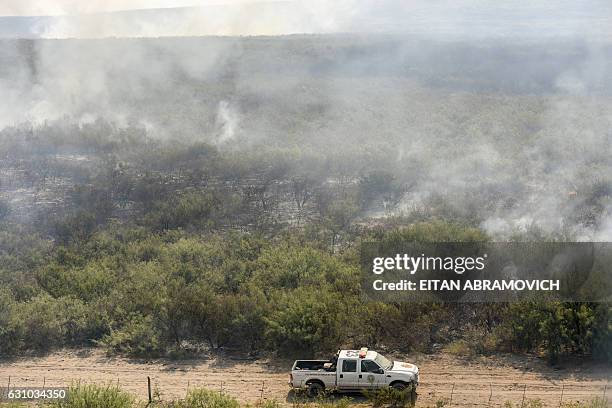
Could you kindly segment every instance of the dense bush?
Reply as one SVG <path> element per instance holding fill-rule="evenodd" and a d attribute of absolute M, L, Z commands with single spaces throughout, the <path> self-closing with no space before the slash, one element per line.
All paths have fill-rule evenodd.
<path fill-rule="evenodd" d="M 612 335 L 609 317 L 610 308 L 608 304 L 565 303 L 555 302 L 525 302 L 514 304 L 510 306 L 503 322 L 497 329 L 501 334 L 503 341 L 510 350 L 523 351 L 544 350 L 553 363 L 563 354 L 588 355 L 593 354 L 597 357 L 609 361 L 609 348 Z"/>
<path fill-rule="evenodd" d="M 21 328 L 18 323 L 16 310 L 17 306 L 9 290 L 2 288 L 4 289 L 0 289 L 0 353 L 5 354 L 12 354 L 21 349 L 22 347 Z"/>
<path fill-rule="evenodd" d="M 519 303 L 511 305 L 393 304 L 360 301 L 358 248 L 354 246 L 332 255 L 329 248 L 309 239 L 310 232 L 287 235 L 277 241 L 250 234 L 208 234 L 201 237 L 182 231 L 173 230 L 157 234 L 136 228 L 113 227 L 94 233 L 88 240 L 75 244 L 56 245 L 45 257 L 48 261 L 33 265 L 32 295 L 15 297 L 22 279 L 0 290 L 0 350 L 4 355 L 30 349 L 48 350 L 56 347 L 101 344 L 110 351 L 135 356 L 161 355 L 190 345 L 237 348 L 254 352 L 266 350 L 285 351 L 299 350 L 304 353 L 331 352 L 339 347 L 382 346 L 392 349 L 429 351 L 433 343 L 450 344 L 449 349 L 458 354 L 480 354 L 502 349 L 514 351 L 544 351 L 553 360 L 565 354 L 594 355 L 600 358 L 610 358 L 610 306 L 605 304 L 542 303 Z M 375 231 L 371 235 L 386 242 L 453 240 L 465 241 L 487 239 L 479 230 L 438 221 L 418 224 L 389 232 Z M 22 262 L 14 262 L 15 268 L 20 271 Z"/>

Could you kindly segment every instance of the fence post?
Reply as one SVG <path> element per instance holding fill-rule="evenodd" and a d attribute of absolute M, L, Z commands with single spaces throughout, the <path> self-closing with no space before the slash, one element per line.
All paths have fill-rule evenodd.
<path fill-rule="evenodd" d="M 148 397 L 148 401 L 150 405 L 152 402 L 152 398 L 151 381 L 150 376 L 147 376 L 147 381 Z"/>
<path fill-rule="evenodd" d="M 264 401 L 263 400 L 264 392 L 265 383 L 265 380 L 263 380 L 262 383 L 261 393 L 260 398 L 260 402 Z"/>
<path fill-rule="evenodd" d="M 560 401 L 559 407 L 563 406 L 562 405 L 564 393 L 564 384 L 563 382 L 562 387 Z"/>
<path fill-rule="evenodd" d="M 525 397 L 526 391 L 526 383 L 524 386 L 524 390 L 522 398 L 521 407 L 522 408 L 523 408 L 524 404 Z"/>
<path fill-rule="evenodd" d="M 454 391 L 455 383 L 453 383 L 451 391 L 450 401 L 449 404 L 449 408 L 450 408 L 451 405 L 452 407 L 452 403 Z"/>

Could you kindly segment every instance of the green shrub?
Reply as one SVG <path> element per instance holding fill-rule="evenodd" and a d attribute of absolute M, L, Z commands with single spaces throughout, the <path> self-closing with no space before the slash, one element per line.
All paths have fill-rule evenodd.
<path fill-rule="evenodd" d="M 257 408 L 282 408 L 282 404 L 276 400 L 272 399 L 274 400 L 268 400 L 261 402 L 256 405 Z"/>
<path fill-rule="evenodd" d="M 435 404 L 435 407 L 437 408 L 441 408 L 445 407 L 448 403 L 448 400 L 443 398 L 442 399 L 438 399 Z"/>
<path fill-rule="evenodd" d="M 16 303 L 11 293 L 7 290 L 3 288 L 0 288 L 0 355 L 7 354 L 12 354 L 16 352 L 21 345 L 21 338 L 23 330 L 22 324 L 20 320 L 16 318 Z"/>
<path fill-rule="evenodd" d="M 130 394 L 122 390 L 116 386 L 101 386 L 93 384 L 89 385 L 79 384 L 71 387 L 66 400 L 55 401 L 50 404 L 50 408 L 132 408 L 135 402 L 134 397 Z"/>
<path fill-rule="evenodd" d="M 543 402 L 539 399 L 531 399 L 527 401 L 524 406 L 526 408 L 543 408 L 544 406 Z"/>
<path fill-rule="evenodd" d="M 344 397 L 339 399 L 333 400 L 335 399 L 326 398 L 323 394 L 314 404 L 316 408 L 347 408 L 351 405 L 352 401 L 350 398 Z"/>
<path fill-rule="evenodd" d="M 108 348 L 110 352 L 124 353 L 128 355 L 137 357 L 146 356 L 152 356 L 161 354 L 165 348 L 163 343 L 160 339 L 158 329 L 153 326 L 153 319 L 149 316 L 133 315 L 127 323 L 117 330 L 113 330 L 110 334 L 105 336 L 100 343 Z"/>
<path fill-rule="evenodd" d="M 386 406 L 397 407 L 414 406 L 415 402 L 414 397 L 414 388 L 410 386 L 403 390 L 396 389 L 391 387 L 387 387 L 372 391 L 364 391 L 364 394 L 374 408 L 384 407 Z"/>
<path fill-rule="evenodd" d="M 182 403 L 181 408 L 240 408 L 239 402 L 234 398 L 228 395 L 215 391 L 202 388 L 198 388 L 189 391 L 185 399 Z"/>
<path fill-rule="evenodd" d="M 340 344 L 346 327 L 345 317 L 347 316 L 344 305 L 338 295 L 326 290 L 314 291 L 308 288 L 299 288 L 292 291 L 287 290 L 280 293 L 276 302 L 278 308 L 265 318 L 268 327 L 265 335 L 271 340 L 272 345 L 282 350 L 323 351 L 331 351 Z"/>
<path fill-rule="evenodd" d="M 587 402 L 568 402 L 563 404 L 563 408 L 606 408 L 610 407 L 609 402 L 606 398 L 599 398 L 599 397 Z"/>
<path fill-rule="evenodd" d="M 62 345 L 67 334 L 64 315 L 65 311 L 61 302 L 53 298 L 47 294 L 42 294 L 31 299 L 27 302 L 21 303 L 15 309 L 15 319 L 18 320 L 22 330 L 21 337 L 24 344 L 31 349 L 40 350 L 47 350 Z"/>

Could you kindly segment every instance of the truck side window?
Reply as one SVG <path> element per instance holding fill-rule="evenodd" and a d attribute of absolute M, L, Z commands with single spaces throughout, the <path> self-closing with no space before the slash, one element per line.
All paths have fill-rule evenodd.
<path fill-rule="evenodd" d="M 361 363 L 361 372 L 376 372 L 380 370 L 380 368 L 376 362 L 369 360 L 362 360 Z"/>
<path fill-rule="evenodd" d="M 343 360 L 342 367 L 342 372 L 356 372 L 357 370 L 357 361 L 355 360 Z"/>

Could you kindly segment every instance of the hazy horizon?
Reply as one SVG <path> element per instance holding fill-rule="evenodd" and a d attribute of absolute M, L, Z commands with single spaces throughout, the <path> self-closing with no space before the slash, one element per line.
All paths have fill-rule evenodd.
<path fill-rule="evenodd" d="M 120 37 L 207 36 L 238 36 L 341 33 L 408 33 L 441 38 L 505 38 L 582 37 L 592 39 L 609 39 L 612 25 L 612 4 L 599 0 L 575 2 L 542 0 L 520 4 L 505 1 L 492 4 L 478 0 L 444 1 L 346 0 L 331 3 L 322 1 L 297 2 L 293 1 L 248 1 L 240 0 L 202 1 L 162 0 L 153 1 L 123 0 L 81 3 L 66 1 L 28 2 L 7 1 L 0 5 L 0 38 L 97 38 Z"/>

